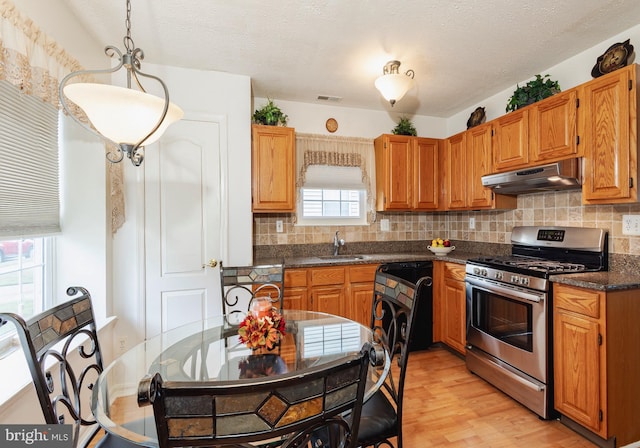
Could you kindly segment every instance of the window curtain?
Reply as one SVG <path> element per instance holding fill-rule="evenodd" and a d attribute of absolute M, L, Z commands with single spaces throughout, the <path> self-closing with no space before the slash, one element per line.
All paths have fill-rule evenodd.
<path fill-rule="evenodd" d="M 32 20 L 21 14 L 10 0 L 0 0 L 0 80 L 6 80 L 18 88 L 21 93 L 38 98 L 57 109 L 61 109 L 58 96 L 58 88 L 60 80 L 68 73 L 82 69 L 81 65 L 53 40 L 46 35 Z M 124 221 L 124 198 L 121 186 L 123 174 L 122 164 L 117 164 L 109 169 L 111 186 L 112 232 L 116 231 Z"/>
<path fill-rule="evenodd" d="M 296 133 L 296 154 L 297 174 L 296 188 L 299 195 L 299 189 L 305 185 L 307 168 L 311 165 L 320 165 L 346 167 L 360 167 L 362 174 L 362 182 L 366 189 L 367 199 L 366 209 L 368 223 L 375 223 L 375 163 L 374 144 L 372 139 L 352 137 L 341 137 L 310 134 Z"/>

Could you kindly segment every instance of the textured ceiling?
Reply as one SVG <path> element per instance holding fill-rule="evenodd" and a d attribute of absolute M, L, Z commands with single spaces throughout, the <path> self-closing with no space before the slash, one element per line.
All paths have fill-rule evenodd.
<path fill-rule="evenodd" d="M 392 110 L 401 113 L 448 117 L 485 99 L 619 33 L 640 23 L 640 2 L 636 0 L 446 0 L 371 0 L 281 0 L 270 2 L 258 0 L 132 0 L 132 36 L 136 45 L 144 50 L 146 62 L 226 72 L 251 76 L 254 96 L 326 104 L 316 99 L 320 95 L 341 97 L 331 105 L 379 110 L 391 110 L 372 84 L 388 60 L 396 59 L 402 62 L 401 71 L 414 70 L 416 85 Z M 64 0 L 100 43 L 123 48 L 125 0 Z"/>

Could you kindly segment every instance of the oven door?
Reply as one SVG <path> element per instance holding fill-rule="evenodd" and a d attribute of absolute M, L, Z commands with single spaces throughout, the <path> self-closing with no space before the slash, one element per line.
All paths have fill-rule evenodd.
<path fill-rule="evenodd" d="M 547 383 L 547 342 L 548 332 L 546 310 L 547 293 L 519 287 L 467 274 L 466 279 L 467 321 L 467 343 L 471 346 L 479 349 L 544 383 Z"/>

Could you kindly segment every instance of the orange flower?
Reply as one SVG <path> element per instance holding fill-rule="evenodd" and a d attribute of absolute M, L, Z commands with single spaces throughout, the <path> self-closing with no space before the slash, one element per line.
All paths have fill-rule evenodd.
<path fill-rule="evenodd" d="M 238 331 L 240 342 L 253 349 L 264 346 L 268 349 L 273 349 L 277 344 L 281 336 L 285 334 L 285 321 L 281 314 L 277 310 L 272 309 L 263 317 L 257 317 L 250 312 L 240 324 Z"/>

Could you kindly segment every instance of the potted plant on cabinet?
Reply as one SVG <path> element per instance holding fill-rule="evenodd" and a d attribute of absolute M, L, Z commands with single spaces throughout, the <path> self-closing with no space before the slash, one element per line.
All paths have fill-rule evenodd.
<path fill-rule="evenodd" d="M 550 75 L 546 75 L 542 76 L 538 74 L 535 79 L 530 81 L 523 86 L 518 86 L 509 100 L 506 107 L 506 112 L 513 111 L 521 107 L 529 105 L 553 95 L 561 91 L 558 81 L 553 81 L 549 79 Z"/>
<path fill-rule="evenodd" d="M 414 126 L 410 120 L 406 117 L 401 117 L 397 125 L 391 132 L 396 135 L 400 135 L 417 136 L 417 132 Z"/>
<path fill-rule="evenodd" d="M 282 112 L 278 106 L 274 104 L 273 100 L 269 99 L 268 100 L 267 104 L 261 108 L 256 110 L 253 115 L 253 122 L 257 124 L 273 126 L 286 126 L 287 124 L 288 116 Z"/>

